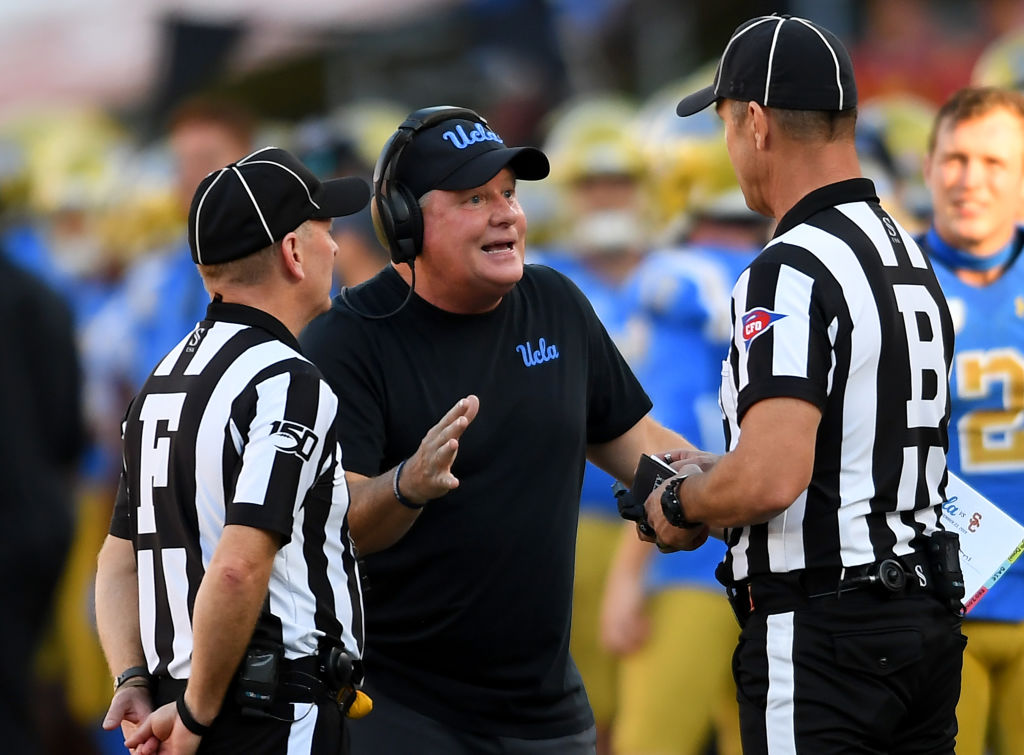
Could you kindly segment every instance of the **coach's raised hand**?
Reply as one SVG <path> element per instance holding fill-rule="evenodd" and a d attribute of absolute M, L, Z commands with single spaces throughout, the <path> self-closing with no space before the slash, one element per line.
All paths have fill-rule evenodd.
<path fill-rule="evenodd" d="M 348 516 L 353 539 L 362 555 L 378 551 L 395 543 L 405 534 L 428 503 L 459 487 L 460 481 L 451 471 L 457 455 L 462 434 L 476 416 L 479 409 L 479 399 L 474 395 L 468 395 L 457 402 L 424 436 L 414 454 L 383 474 L 371 478 L 350 471 L 346 472 L 351 500 Z"/>

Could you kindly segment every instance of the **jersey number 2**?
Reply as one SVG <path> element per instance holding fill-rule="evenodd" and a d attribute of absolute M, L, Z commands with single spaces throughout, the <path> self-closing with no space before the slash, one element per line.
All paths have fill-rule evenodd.
<path fill-rule="evenodd" d="M 1016 348 L 1002 348 L 985 351 L 971 350 L 958 354 L 956 360 L 957 392 L 959 398 L 968 401 L 985 398 L 994 390 L 1002 389 L 1001 406 L 972 409 L 964 413 L 958 424 L 957 430 L 959 438 L 962 468 L 966 471 L 1024 470 L 1024 358 Z"/>

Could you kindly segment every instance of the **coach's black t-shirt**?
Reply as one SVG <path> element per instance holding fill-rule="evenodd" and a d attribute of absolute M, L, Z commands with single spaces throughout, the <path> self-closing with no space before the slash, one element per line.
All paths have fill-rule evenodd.
<path fill-rule="evenodd" d="M 366 665 L 370 684 L 419 712 L 465 730 L 525 738 L 557 737 L 582 731 L 594 723 L 581 680 L 568 652 L 576 526 L 586 444 L 608 441 L 626 432 L 650 410 L 650 402 L 584 297 L 568 279 L 547 267 L 527 265 L 522 279 L 493 312 L 462 316 L 440 310 L 416 296 L 395 316 L 380 320 L 364 319 L 340 298 L 302 334 L 303 351 L 318 364 L 339 398 L 339 432 L 345 469 L 375 477 L 414 453 L 425 433 L 462 397 L 472 393 L 480 398 L 479 415 L 464 433 L 453 469 L 460 487 L 428 505 L 408 533 L 396 545 L 366 558 Z M 348 299 L 362 311 L 378 315 L 396 309 L 409 289 L 391 266 L 371 280 L 347 292 Z"/>

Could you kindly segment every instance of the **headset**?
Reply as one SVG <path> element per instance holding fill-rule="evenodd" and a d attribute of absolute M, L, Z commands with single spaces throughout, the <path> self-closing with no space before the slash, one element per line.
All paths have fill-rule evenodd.
<path fill-rule="evenodd" d="M 421 109 L 411 113 L 390 138 L 383 149 L 373 172 L 373 198 L 376 211 L 374 219 L 375 228 L 381 241 L 389 251 L 392 261 L 397 264 L 406 263 L 412 267 L 414 258 L 422 251 L 423 231 L 423 219 L 418 200 L 407 187 L 394 178 L 402 153 L 418 132 L 448 120 L 459 119 L 473 120 L 488 126 L 487 121 L 473 110 L 451 106 L 436 106 Z"/>
<path fill-rule="evenodd" d="M 448 120 L 461 119 L 475 120 L 487 126 L 487 121 L 473 110 L 452 106 L 436 106 L 420 109 L 410 114 L 386 143 L 373 171 L 373 224 L 379 241 L 389 252 L 391 260 L 396 264 L 408 263 L 412 276 L 410 288 L 403 302 L 394 311 L 375 315 L 362 311 L 349 299 L 347 286 L 340 291 L 340 297 L 346 306 L 364 319 L 377 320 L 389 318 L 403 309 L 410 300 L 415 289 L 416 273 L 414 261 L 422 250 L 423 232 L 423 219 L 418 200 L 410 189 L 394 178 L 403 151 L 418 132 Z"/>

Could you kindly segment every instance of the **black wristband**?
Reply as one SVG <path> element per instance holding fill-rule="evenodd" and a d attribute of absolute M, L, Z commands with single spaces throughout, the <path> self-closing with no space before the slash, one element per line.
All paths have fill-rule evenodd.
<path fill-rule="evenodd" d="M 151 683 L 152 678 L 147 667 L 142 665 L 130 667 L 124 670 L 121 674 L 117 676 L 114 682 L 114 687 L 115 691 L 120 688 L 130 679 L 138 677 L 142 677 L 146 679 L 147 685 Z"/>
<path fill-rule="evenodd" d="M 176 699 L 176 706 L 178 715 L 185 727 L 194 734 L 201 737 L 209 733 L 213 726 L 200 724 L 194 717 L 188 708 L 184 700 L 184 692 Z"/>
<path fill-rule="evenodd" d="M 687 519 L 679 494 L 680 488 L 689 475 L 683 474 L 671 478 L 666 484 L 661 495 L 661 504 L 663 513 L 667 521 L 673 526 L 678 528 L 693 529 L 703 526 L 702 523 L 693 521 Z"/>
<path fill-rule="evenodd" d="M 411 501 L 402 494 L 399 488 L 399 481 L 400 475 L 407 461 L 407 458 L 398 464 L 393 479 L 393 492 L 396 499 L 401 505 L 413 510 L 420 510 L 424 508 L 426 504 L 418 504 Z"/>

